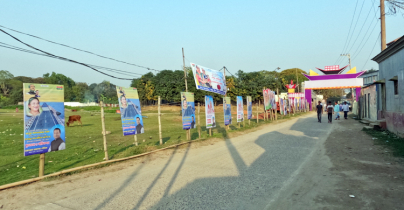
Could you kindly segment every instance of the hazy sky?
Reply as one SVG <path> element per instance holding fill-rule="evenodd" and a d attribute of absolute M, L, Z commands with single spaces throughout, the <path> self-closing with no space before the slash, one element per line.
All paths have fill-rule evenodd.
<path fill-rule="evenodd" d="M 169 69 L 173 70 L 182 68 L 182 56 L 181 47 L 185 48 L 186 65 L 192 62 L 218 70 L 225 65 L 233 74 L 240 69 L 246 71 L 273 70 L 277 67 L 284 69 L 297 67 L 307 71 L 316 67 L 322 68 L 327 65 L 347 65 L 347 57 L 336 63 L 340 53 L 351 53 L 353 65 L 360 70 L 373 68 L 378 69 L 377 64 L 369 59 L 380 52 L 380 29 L 378 1 L 371 0 L 309 1 L 294 0 L 290 1 L 216 1 L 155 1 L 151 0 L 143 1 L 6 1 L 0 2 L 0 25 L 106 56 L 156 69 Z M 12 50 L 0 47 L 0 70 L 7 70 L 16 76 L 41 77 L 44 73 L 53 72 L 62 73 L 79 82 L 96 83 L 106 80 L 121 86 L 129 86 L 130 81 L 113 79 L 82 66 L 50 58 Z M 104 59 L 13 32 L 6 31 L 31 45 L 57 55 L 64 56 L 81 62 L 143 74 L 148 70 Z M 387 16 L 387 42 L 404 35 L 404 17 L 400 14 Z M 27 48 L 4 34 L 0 32 L 0 42 Z M 353 23 L 350 30 L 354 32 L 347 48 L 343 52 L 355 7 L 358 1 Z M 111 73 L 117 76 L 132 78 L 127 76 Z"/>

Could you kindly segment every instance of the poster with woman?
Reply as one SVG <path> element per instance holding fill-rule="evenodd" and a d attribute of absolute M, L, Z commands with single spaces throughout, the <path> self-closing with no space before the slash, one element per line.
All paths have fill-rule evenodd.
<path fill-rule="evenodd" d="M 276 96 L 274 91 L 270 91 L 271 95 L 270 93 L 271 108 L 274 110 L 277 108 L 276 103 L 275 96 Z"/>
<path fill-rule="evenodd" d="M 247 96 L 247 116 L 249 120 L 252 119 L 252 100 L 251 96 Z"/>
<path fill-rule="evenodd" d="M 230 97 L 223 97 L 223 106 L 224 116 L 224 120 L 225 126 L 232 124 L 231 113 L 231 101 Z"/>
<path fill-rule="evenodd" d="M 211 96 L 205 96 L 205 105 L 206 123 L 206 128 L 211 128 L 216 127 L 215 118 L 214 105 L 213 101 L 213 97 Z"/>
<path fill-rule="evenodd" d="M 65 136 L 64 92 L 64 85 L 38 84 L 30 84 L 24 83 L 23 86 L 24 114 L 24 156 L 45 153 L 53 151 L 65 150 L 66 146 L 65 141 Z"/>
<path fill-rule="evenodd" d="M 237 122 L 242 122 L 244 119 L 243 101 L 243 100 L 242 96 L 237 96 Z"/>
<path fill-rule="evenodd" d="M 141 108 L 137 89 L 132 87 L 128 88 L 120 87 L 117 86 L 116 88 L 119 104 L 121 115 L 122 127 L 124 136 L 130 135 L 134 135 L 144 133 L 144 126 L 141 112 Z"/>
<path fill-rule="evenodd" d="M 194 95 L 194 93 L 188 92 L 187 92 L 181 92 L 181 99 L 182 115 L 182 119 L 183 129 L 186 130 L 196 128 L 195 117 Z"/>

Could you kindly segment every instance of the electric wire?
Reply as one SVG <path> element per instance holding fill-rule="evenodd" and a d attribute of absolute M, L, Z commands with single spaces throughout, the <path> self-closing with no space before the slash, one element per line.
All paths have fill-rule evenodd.
<path fill-rule="evenodd" d="M 43 38 L 30 34 L 26 33 L 13 29 L 0 25 L 0 27 L 25 35 L 42 40 L 47 42 L 65 47 L 79 51 L 94 55 L 102 58 L 111 60 L 129 65 L 135 66 L 137 67 L 146 69 L 152 71 L 162 71 L 160 70 L 159 70 L 136 64 L 123 61 L 109 57 L 101 55 L 85 50 L 84 50 L 74 47 L 64 44 L 56 42 Z"/>
<path fill-rule="evenodd" d="M 67 60 L 57 58 L 57 57 L 52 56 L 45 54 L 40 53 L 30 50 L 7 44 L 7 43 L 0 42 L 0 47 L 8 48 L 11 49 L 24 52 L 42 56 L 53 58 L 64 61 L 66 61 Z M 130 76 L 140 76 L 144 74 L 135 73 L 121 70 L 105 67 L 90 64 L 84 63 L 87 65 L 94 67 L 94 68 L 103 69 L 107 71 L 115 72 L 123 75 Z M 69 62 L 68 60 L 67 62 Z"/>
<path fill-rule="evenodd" d="M 362 10 L 365 2 L 365 0 L 363 0 L 363 2 L 358 16 L 354 27 L 351 35 L 348 41 L 348 43 L 346 47 L 347 48 L 342 51 L 345 51 L 349 46 L 349 45 L 354 33 L 355 33 L 355 30 L 358 22 L 361 15 Z"/>
<path fill-rule="evenodd" d="M 342 54 L 343 53 L 348 40 L 349 35 L 351 30 L 352 24 L 355 16 L 358 3 L 359 0 L 357 0 L 356 3 L 353 15 L 351 21 L 351 22 L 347 36 L 343 49 L 340 54 Z M 336 59 L 335 64 L 340 60 L 342 56 L 338 56 L 337 61 Z"/>
<path fill-rule="evenodd" d="M 366 61 L 364 65 L 363 65 L 361 69 L 363 69 L 366 65 L 371 56 L 376 45 L 381 35 L 381 33 L 379 33 L 379 36 L 378 36 L 374 45 L 371 51 L 370 52 L 369 57 L 368 55 L 368 59 L 366 59 Z"/>
<path fill-rule="evenodd" d="M 19 42 L 33 49 L 43 53 L 50 56 L 74 63 L 87 67 L 95 71 L 105 75 L 116 79 L 127 80 L 131 80 L 133 79 L 117 77 L 110 74 L 108 74 L 88 65 L 84 63 L 79 62 L 74 60 L 59 56 L 55 55 L 39 49 L 28 44 L 24 42 L 12 35 L 8 33 L 2 29 L 0 29 L 0 32 L 2 32 Z"/>

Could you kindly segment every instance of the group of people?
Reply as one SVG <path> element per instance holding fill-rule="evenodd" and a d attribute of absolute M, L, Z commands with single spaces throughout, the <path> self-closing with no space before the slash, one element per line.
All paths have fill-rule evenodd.
<path fill-rule="evenodd" d="M 338 112 L 343 111 L 344 113 L 344 119 L 348 119 L 347 114 L 349 111 L 349 106 L 346 101 L 341 105 L 340 105 L 336 102 L 335 101 L 335 106 L 332 105 L 331 101 L 328 102 L 328 105 L 324 105 L 319 101 L 317 106 L 316 107 L 318 122 L 321 123 L 321 119 L 323 112 L 324 108 L 328 114 L 328 123 L 332 123 L 333 116 L 335 113 L 335 120 L 340 120 L 340 113 Z"/>
<path fill-rule="evenodd" d="M 212 88 L 212 84 L 209 74 L 208 76 L 203 68 L 202 67 L 202 72 L 200 67 L 196 65 L 196 75 L 195 73 L 196 78 L 200 85 L 201 86 L 203 87 Z"/>

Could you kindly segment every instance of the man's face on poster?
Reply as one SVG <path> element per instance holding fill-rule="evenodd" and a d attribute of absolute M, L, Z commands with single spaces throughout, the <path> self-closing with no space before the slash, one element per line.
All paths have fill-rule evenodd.
<path fill-rule="evenodd" d="M 60 132 L 58 129 L 56 129 L 53 131 L 53 135 L 54 139 L 56 139 L 60 138 L 61 133 Z"/>
<path fill-rule="evenodd" d="M 136 122 L 138 126 L 140 123 L 140 118 L 138 118 L 140 117 L 136 118 Z"/>
<path fill-rule="evenodd" d="M 192 115 L 192 123 L 194 121 L 194 117 Z"/>
<path fill-rule="evenodd" d="M 35 85 L 31 84 L 29 87 L 30 91 L 35 91 Z"/>

